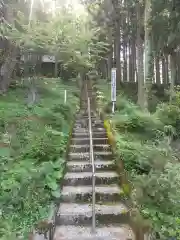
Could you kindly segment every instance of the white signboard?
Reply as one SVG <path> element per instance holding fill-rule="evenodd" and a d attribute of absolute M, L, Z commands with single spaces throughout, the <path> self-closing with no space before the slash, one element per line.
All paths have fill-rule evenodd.
<path fill-rule="evenodd" d="M 55 56 L 45 55 L 42 57 L 42 62 L 50 62 L 54 63 L 55 61 Z"/>
<path fill-rule="evenodd" d="M 112 102 L 116 102 L 116 68 L 112 68 L 111 73 L 111 100 Z"/>

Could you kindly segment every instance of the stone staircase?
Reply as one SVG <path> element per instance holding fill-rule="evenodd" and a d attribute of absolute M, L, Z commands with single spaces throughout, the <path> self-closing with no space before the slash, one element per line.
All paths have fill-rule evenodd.
<path fill-rule="evenodd" d="M 76 118 L 74 129 L 72 136 L 67 165 L 67 172 L 64 179 L 62 194 L 62 198 L 56 218 L 56 227 L 54 236 L 54 240 L 131 240 L 135 239 L 132 229 L 128 226 L 129 220 L 129 214 L 128 209 L 124 203 L 123 191 L 118 187 L 119 178 L 116 172 L 111 149 L 108 143 L 107 135 L 102 122 L 92 113 L 92 130 L 94 154 L 96 173 L 96 185 L 95 189 L 96 195 L 96 203 L 95 207 L 96 211 L 96 234 L 91 234 L 92 216 L 92 168 L 89 155 L 89 147 L 88 117 L 86 113 L 79 113 Z"/>

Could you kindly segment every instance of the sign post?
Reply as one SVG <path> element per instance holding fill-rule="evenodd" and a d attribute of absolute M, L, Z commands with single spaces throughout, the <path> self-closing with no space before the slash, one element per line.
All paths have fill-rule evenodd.
<path fill-rule="evenodd" d="M 112 113 L 114 113 L 115 109 L 116 95 L 116 68 L 112 68 L 111 71 L 111 94 L 112 108 Z"/>
<path fill-rule="evenodd" d="M 65 90 L 64 93 L 64 102 L 66 105 L 67 97 L 67 90 Z"/>

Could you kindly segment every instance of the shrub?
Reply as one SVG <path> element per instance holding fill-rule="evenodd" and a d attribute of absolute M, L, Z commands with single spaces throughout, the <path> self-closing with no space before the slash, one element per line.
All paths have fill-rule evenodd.
<path fill-rule="evenodd" d="M 170 104 L 160 104 L 157 109 L 156 114 L 161 120 L 164 124 L 165 125 L 169 125 L 173 126 L 176 130 L 177 135 L 179 135 L 180 133 L 180 109 L 178 105 Z"/>

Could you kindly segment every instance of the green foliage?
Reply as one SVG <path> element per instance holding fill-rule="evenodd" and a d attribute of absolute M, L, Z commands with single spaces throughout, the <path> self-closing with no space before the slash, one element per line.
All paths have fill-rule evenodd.
<path fill-rule="evenodd" d="M 17 5 L 17 10 L 18 12 L 17 17 L 16 24 L 12 24 L 11 29 L 6 31 L 6 35 L 19 46 L 22 51 L 27 52 L 31 51 L 32 52 L 44 53 L 55 56 L 57 62 L 61 62 L 62 67 L 65 71 L 68 67 L 69 68 L 77 73 L 87 71 L 91 68 L 93 68 L 95 63 L 102 58 L 102 54 L 107 51 L 107 45 L 103 41 L 99 41 L 98 37 L 101 31 L 96 28 L 90 28 L 90 20 L 87 15 L 83 14 L 78 16 L 74 14 L 73 9 L 66 7 L 62 7 L 57 10 L 55 18 L 51 15 L 43 13 L 45 17 L 39 19 L 35 17 L 31 20 L 30 24 L 28 23 L 25 9 L 21 9 L 21 11 L 18 11 L 19 6 Z M 89 51 L 92 53 L 90 58 Z"/>
<path fill-rule="evenodd" d="M 118 98 L 122 100 L 117 101 L 117 111 L 113 119 L 116 127 L 118 129 L 124 129 L 131 132 L 142 133 L 146 133 L 146 135 L 152 135 L 150 136 L 156 135 L 157 131 L 158 130 L 162 130 L 163 126 L 159 119 L 152 115 L 151 114 L 142 112 L 136 105 L 130 102 L 125 98 L 119 96 L 120 97 Z"/>
<path fill-rule="evenodd" d="M 164 104 L 164 103 L 159 105 L 156 112 L 156 115 L 160 118 L 164 125 L 171 125 L 175 130 L 173 135 L 175 135 L 180 136 L 180 96 L 179 87 L 177 87 L 175 94 L 175 96 L 172 102 Z"/>
<path fill-rule="evenodd" d="M 150 172 L 149 175 L 145 175 L 136 178 L 137 186 L 140 186 L 143 191 L 143 197 L 139 199 L 140 204 L 142 204 L 143 208 L 142 212 L 145 217 L 151 219 L 153 223 L 154 230 L 158 232 L 161 239 L 167 239 L 168 236 L 176 237 L 176 239 L 180 239 L 180 217 L 179 219 L 180 214 L 178 206 L 179 205 L 180 189 L 180 163 L 174 163 L 168 162 L 165 166 L 163 172 L 156 170 Z"/>
<path fill-rule="evenodd" d="M 1 96 L 0 111 L 0 117 L 1 129 L 0 134 L 1 138 L 0 145 L 0 160 L 1 164 L 0 173 L 0 239 L 9 239 L 13 238 L 14 234 L 18 235 L 24 234 L 23 239 L 37 221 L 47 217 L 48 213 L 48 209 L 51 201 L 60 197 L 60 183 L 64 173 L 64 156 L 69 132 L 73 117 L 77 107 L 78 99 L 74 94 L 78 92 L 74 84 L 68 85 L 64 84 L 58 79 L 45 79 L 38 82 L 37 86 L 39 95 L 39 99 L 38 103 L 30 108 L 28 108 L 25 99 L 25 90 L 20 88 L 10 90 L 6 96 Z M 64 89 L 67 89 L 68 99 L 67 105 L 63 103 L 64 97 Z"/>
<path fill-rule="evenodd" d="M 132 198 L 135 205 L 141 212 L 143 216 L 151 221 L 153 232 L 153 239 L 165 239 L 175 236 L 178 240 L 180 237 L 180 218 L 179 220 L 180 213 L 178 208 L 180 196 L 180 165 L 171 146 L 172 137 L 179 134 L 179 92 L 177 92 L 176 96 L 171 104 L 160 104 L 154 114 L 143 112 L 136 105 L 131 102 L 122 94 L 117 96 L 117 106 L 115 114 L 109 117 L 111 118 L 114 129 L 116 131 L 117 153 L 123 161 L 125 168 L 129 173 L 129 177 L 134 187 Z M 105 87 L 103 80 L 102 83 L 98 85 L 98 91 L 101 92 L 99 100 L 102 106 L 102 109 L 106 110 L 106 107 L 109 103 L 109 99 L 108 86 Z M 103 93 L 107 94 L 106 101 Z"/>

